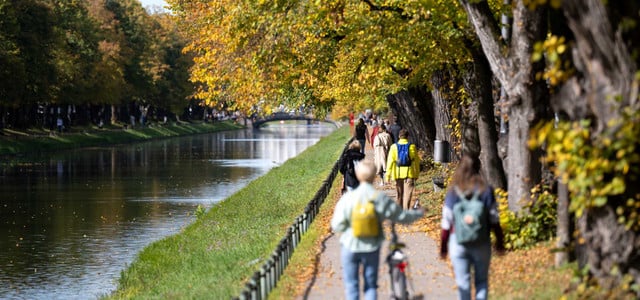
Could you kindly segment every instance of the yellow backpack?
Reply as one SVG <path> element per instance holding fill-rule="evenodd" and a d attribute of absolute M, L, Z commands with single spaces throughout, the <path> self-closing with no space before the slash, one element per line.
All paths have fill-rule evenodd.
<path fill-rule="evenodd" d="M 360 200 L 355 204 L 351 213 L 351 224 L 353 236 L 359 238 L 368 238 L 380 236 L 380 228 L 377 215 L 375 209 L 374 201 L 377 195 L 374 194 L 373 198 L 365 201 Z"/>

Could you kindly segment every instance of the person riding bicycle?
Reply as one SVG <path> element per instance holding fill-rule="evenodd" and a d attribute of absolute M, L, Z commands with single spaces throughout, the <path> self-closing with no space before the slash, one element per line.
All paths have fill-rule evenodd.
<path fill-rule="evenodd" d="M 411 210 L 404 210 L 391 198 L 384 193 L 376 190 L 373 184 L 376 174 L 374 164 L 368 160 L 363 160 L 356 168 L 356 176 L 361 183 L 357 188 L 344 194 L 336 205 L 331 222 L 331 226 L 334 231 L 343 233 L 340 238 L 341 250 L 341 259 L 343 267 L 343 277 L 346 299 L 359 299 L 359 269 L 362 264 L 364 277 L 364 299 L 377 299 L 377 284 L 380 255 L 380 247 L 385 239 L 381 229 L 378 235 L 369 237 L 355 237 L 352 225 L 353 210 L 360 202 L 369 201 L 373 202 L 377 219 L 377 226 L 382 229 L 382 222 L 386 219 L 398 223 L 408 224 L 418 219 L 425 214 L 422 208 Z"/>

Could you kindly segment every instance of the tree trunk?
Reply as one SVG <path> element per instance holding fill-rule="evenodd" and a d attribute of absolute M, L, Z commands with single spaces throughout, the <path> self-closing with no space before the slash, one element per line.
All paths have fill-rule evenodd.
<path fill-rule="evenodd" d="M 531 113 L 530 107 L 515 106 L 510 108 L 509 119 L 510 126 L 508 134 L 508 153 L 507 158 L 509 167 L 508 178 L 508 199 L 510 211 L 519 211 L 526 202 L 530 201 L 531 191 L 532 187 L 539 183 L 541 179 L 541 172 L 540 153 L 537 151 L 531 151 L 528 147 L 529 134 L 532 128 L 533 120 L 529 120 L 528 117 Z"/>
<path fill-rule="evenodd" d="M 640 249 L 640 238 L 633 232 L 625 229 L 624 225 L 619 223 L 614 209 L 609 206 L 605 206 L 600 208 L 592 208 L 579 219 L 579 229 L 585 242 L 585 253 L 589 267 L 590 272 L 597 278 L 599 283 L 603 288 L 608 289 L 616 287 L 622 280 L 622 276 L 626 274 L 630 274 L 636 283 L 640 281 L 640 254 L 637 249 Z M 613 272 L 611 271 L 618 268 L 619 272 Z"/>
<path fill-rule="evenodd" d="M 431 81 L 432 89 L 431 93 L 433 98 L 434 106 L 433 112 L 436 131 L 436 140 L 441 140 L 451 142 L 451 132 L 450 128 L 451 122 L 451 102 L 447 96 L 450 92 L 448 87 L 450 79 L 446 70 L 441 69 L 434 72 L 431 77 Z"/>
<path fill-rule="evenodd" d="M 476 157 L 481 157 L 482 150 L 479 138 L 477 108 L 478 104 L 476 102 L 472 102 L 469 106 L 465 107 L 459 111 L 458 120 L 460 120 L 461 132 L 461 154 L 467 154 Z M 481 159 L 483 171 L 485 166 L 485 162 Z"/>
<path fill-rule="evenodd" d="M 520 1 L 514 4 L 512 13 L 514 18 L 512 36 L 507 57 L 503 54 L 499 27 L 487 2 L 483 1 L 476 3 L 466 0 L 460 0 L 479 39 L 484 53 L 494 74 L 504 88 L 508 97 L 508 101 L 505 105 L 509 118 L 509 130 L 508 137 L 509 145 L 507 157 L 509 168 L 507 180 L 508 186 L 509 208 L 513 211 L 519 211 L 522 207 L 522 200 L 529 201 L 531 188 L 540 181 L 541 171 L 538 152 L 532 152 L 527 145 L 531 128 L 541 117 L 540 113 L 548 102 L 541 97 L 543 91 L 541 84 L 535 80 L 535 73 L 538 71 L 530 61 L 533 46 L 536 41 L 543 40 L 545 32 L 544 12 L 540 9 L 531 11 Z"/>
<path fill-rule="evenodd" d="M 115 105 L 111 105 L 111 124 L 116 124 L 118 120 L 117 115 L 117 110 Z"/>
<path fill-rule="evenodd" d="M 576 76 L 564 84 L 556 99 L 552 102 L 554 110 L 565 113 L 571 120 L 578 120 L 591 116 L 595 116 L 597 132 L 601 132 L 610 121 L 620 118 L 621 108 L 636 103 L 638 96 L 638 89 L 633 84 L 633 77 L 637 68 L 619 34 L 615 34 L 608 20 L 606 9 L 599 0 L 568 0 L 563 2 L 564 13 L 570 28 L 575 37 L 576 45 L 572 54 L 575 67 L 584 78 Z"/>
<path fill-rule="evenodd" d="M 422 86 L 399 92 L 395 94 L 387 96 L 387 101 L 402 127 L 409 131 L 410 138 L 415 145 L 420 149 L 422 149 L 431 154 L 433 153 L 433 141 L 435 138 L 435 127 L 433 115 L 431 110 L 433 106 L 433 100 L 424 86 Z"/>
<path fill-rule="evenodd" d="M 569 255 L 570 251 L 571 235 L 572 233 L 570 224 L 569 201 L 569 196 L 567 186 L 558 179 L 558 187 L 557 192 L 558 196 L 557 215 L 556 248 L 560 250 L 555 255 L 555 265 L 558 267 L 570 261 Z"/>
<path fill-rule="evenodd" d="M 0 105 L 0 135 L 4 135 L 5 121 L 5 107 L 2 105 Z"/>
<path fill-rule="evenodd" d="M 494 101 L 491 78 L 492 76 L 489 64 L 480 49 L 469 43 L 467 44 L 473 58 L 473 63 L 469 64 L 466 71 L 463 75 L 463 83 L 467 92 L 477 105 L 475 106 L 477 110 L 477 134 L 480 147 L 479 157 L 482 163 L 483 172 L 488 183 L 497 188 L 506 189 L 506 177 L 501 159 L 498 154 L 498 132 L 496 127 Z"/>

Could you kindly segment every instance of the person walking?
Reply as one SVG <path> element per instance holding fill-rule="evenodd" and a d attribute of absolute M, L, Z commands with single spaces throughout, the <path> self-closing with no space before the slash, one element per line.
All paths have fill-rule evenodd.
<path fill-rule="evenodd" d="M 369 136 L 367 125 L 365 123 L 363 118 L 360 118 L 355 128 L 355 139 L 360 142 L 361 146 L 361 151 L 364 155 L 366 145 L 369 141 L 370 137 Z"/>
<path fill-rule="evenodd" d="M 399 130 L 399 139 L 395 144 L 391 145 L 387 158 L 386 166 L 387 165 L 385 177 L 387 181 L 394 180 L 396 184 L 397 200 L 403 208 L 408 209 L 413 206 L 412 197 L 415 186 L 415 182 L 419 176 L 420 170 L 420 158 L 417 153 L 416 146 L 408 141 L 409 134 L 406 129 Z"/>
<path fill-rule="evenodd" d="M 391 135 L 394 143 L 397 143 L 400 137 L 399 138 L 399 133 L 402 128 L 398 123 L 395 117 L 393 117 L 393 122 L 388 127 L 388 131 Z"/>
<path fill-rule="evenodd" d="M 350 112 L 349 115 L 350 133 L 350 134 L 354 134 L 355 122 L 355 117 L 353 112 Z"/>
<path fill-rule="evenodd" d="M 371 147 L 374 147 L 373 143 L 374 145 L 375 138 L 377 135 L 380 129 L 379 123 L 375 118 L 375 114 L 372 118 L 371 123 L 371 133 L 369 141 L 371 145 Z"/>
<path fill-rule="evenodd" d="M 365 155 L 361 151 L 360 141 L 354 140 L 349 144 L 348 148 L 342 156 L 339 162 L 339 170 L 343 175 L 343 184 L 342 193 L 355 188 L 360 184 L 356 177 L 355 171 L 355 167 L 357 163 L 364 159 Z"/>
<path fill-rule="evenodd" d="M 360 294 L 359 271 L 361 267 L 364 280 L 364 298 L 368 300 L 377 300 L 377 283 L 380 258 L 380 247 L 385 239 L 382 228 L 382 222 L 386 219 L 398 223 L 408 224 L 420 218 L 425 213 L 422 208 L 415 210 L 404 210 L 399 206 L 385 193 L 377 191 L 372 184 L 375 178 L 375 167 L 370 160 L 360 162 L 356 168 L 356 175 L 361 184 L 357 188 L 343 195 L 336 205 L 331 222 L 332 231 L 340 232 L 341 258 L 343 273 L 343 279 L 345 287 L 345 299 L 351 300 L 358 299 Z M 354 230 L 354 218 L 352 214 L 359 204 L 366 202 L 372 202 L 376 218 L 375 223 L 377 236 L 358 237 L 357 230 Z"/>
<path fill-rule="evenodd" d="M 488 299 L 488 277 L 491 255 L 491 248 L 490 229 L 494 232 L 496 239 L 496 249 L 500 254 L 504 251 L 503 234 L 500 224 L 493 188 L 487 184 L 480 174 L 480 163 L 479 158 L 464 154 L 452 178 L 451 187 L 447 192 L 443 208 L 441 237 L 440 256 L 444 260 L 449 253 L 453 267 L 455 279 L 458 290 L 458 299 L 465 300 L 471 299 L 471 288 L 470 267 L 474 267 L 475 299 L 479 300 Z M 472 205 L 476 203 L 476 210 Z"/>
<path fill-rule="evenodd" d="M 391 146 L 393 143 L 391 135 L 387 132 L 385 124 L 380 124 L 378 132 L 374 139 L 373 145 L 374 151 L 374 161 L 376 168 L 376 174 L 379 175 L 381 180 L 380 184 L 382 187 L 385 183 L 385 178 L 387 157 Z"/>

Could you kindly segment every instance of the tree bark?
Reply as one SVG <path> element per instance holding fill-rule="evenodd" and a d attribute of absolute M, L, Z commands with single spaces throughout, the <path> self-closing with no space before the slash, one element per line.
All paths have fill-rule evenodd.
<path fill-rule="evenodd" d="M 569 206 L 569 193 L 566 185 L 559 180 L 558 181 L 558 187 L 557 191 L 558 197 L 557 209 L 556 246 L 559 250 L 555 255 L 555 265 L 560 266 L 568 262 L 569 262 L 569 251 L 571 240 L 571 233 Z"/>
<path fill-rule="evenodd" d="M 606 9 L 599 0 L 569 0 L 563 2 L 563 7 L 567 21 L 577 43 L 572 53 L 574 65 L 580 75 L 572 78 L 563 86 L 555 101 L 552 101 L 554 110 L 565 113 L 572 120 L 583 119 L 594 115 L 596 122 L 597 132 L 601 132 L 610 121 L 620 118 L 621 107 L 637 104 L 638 94 L 638 88 L 633 83 L 633 77 L 637 67 L 631 57 L 621 37 L 621 32 L 615 34 L 608 20 Z"/>
<path fill-rule="evenodd" d="M 473 58 L 473 63 L 468 64 L 467 70 L 463 74 L 463 83 L 467 92 L 477 105 L 475 107 L 477 111 L 477 135 L 480 146 L 480 150 L 478 154 L 482 163 L 482 170 L 488 183 L 497 188 L 506 189 L 506 178 L 503 166 L 502 161 L 498 154 L 498 132 L 496 127 L 494 101 L 491 78 L 492 76 L 489 64 L 479 48 L 469 43 L 468 47 Z"/>
<path fill-rule="evenodd" d="M 483 173 L 486 164 L 481 157 L 482 152 L 478 128 L 478 103 L 473 102 L 459 111 L 458 120 L 460 120 L 461 132 L 461 154 L 467 154 L 475 157 L 479 157 L 482 163 Z"/>
<path fill-rule="evenodd" d="M 111 105 L 111 124 L 116 124 L 118 120 L 117 114 L 117 110 L 115 105 Z"/>
<path fill-rule="evenodd" d="M 430 94 L 426 91 L 426 87 L 422 86 L 402 91 L 392 95 L 387 96 L 387 102 L 397 118 L 401 126 L 409 131 L 411 141 L 420 149 L 422 149 L 429 154 L 433 154 L 433 142 L 436 132 L 433 113 L 432 111 L 434 104 Z"/>
<path fill-rule="evenodd" d="M 640 247 L 640 239 L 634 232 L 627 230 L 617 221 L 617 217 L 614 210 L 610 205 L 598 208 L 593 208 L 586 212 L 579 220 L 579 229 L 585 242 L 584 249 L 590 272 L 597 278 L 600 285 L 606 289 L 612 289 L 622 282 L 622 277 L 626 274 L 630 274 L 636 283 L 640 281 L 640 254 L 638 250 Z M 612 272 L 616 267 L 620 272 Z"/>
<path fill-rule="evenodd" d="M 450 128 L 451 122 L 451 111 L 450 106 L 451 100 L 446 98 L 450 92 L 448 87 L 450 78 L 448 76 L 447 71 L 442 69 L 434 72 L 431 77 L 431 82 L 432 88 L 431 93 L 433 98 L 434 106 L 433 112 L 436 131 L 436 140 L 441 140 L 451 142 L 451 132 Z"/>
<path fill-rule="evenodd" d="M 533 11 L 528 9 L 520 0 L 513 5 L 513 29 L 507 56 L 503 55 L 499 28 L 486 0 L 476 3 L 466 0 L 460 0 L 479 39 L 492 71 L 506 91 L 508 101 L 504 106 L 509 117 L 508 150 L 509 171 L 507 180 L 509 208 L 513 211 L 519 211 L 522 207 L 523 201 L 529 201 L 531 188 L 538 183 L 541 177 L 541 165 L 539 161 L 539 152 L 530 151 L 527 144 L 532 126 L 542 117 L 541 113 L 548 102 L 541 95 L 545 95 L 543 86 L 535 80 L 535 74 L 538 70 L 530 61 L 534 41 L 543 40 L 545 32 L 544 13 L 540 9 Z"/>

